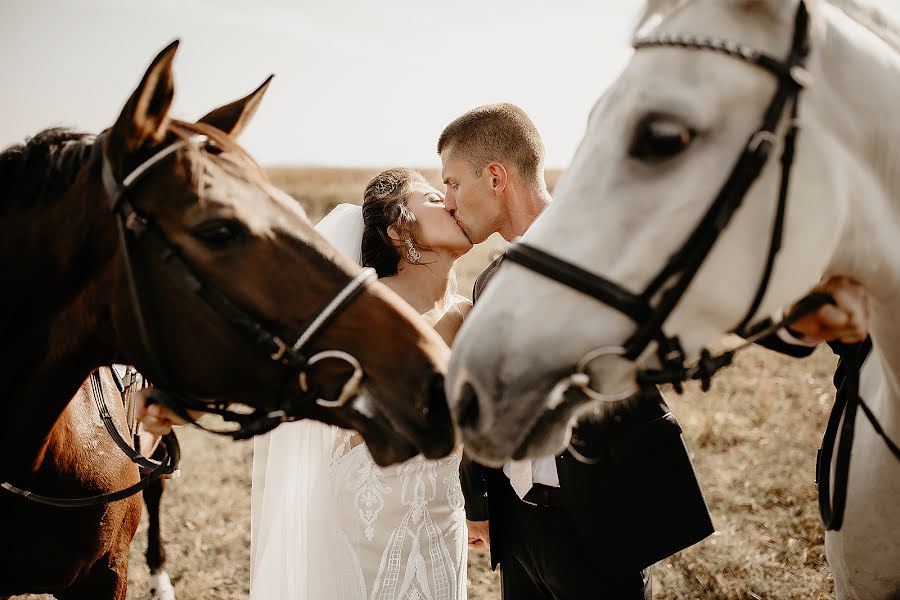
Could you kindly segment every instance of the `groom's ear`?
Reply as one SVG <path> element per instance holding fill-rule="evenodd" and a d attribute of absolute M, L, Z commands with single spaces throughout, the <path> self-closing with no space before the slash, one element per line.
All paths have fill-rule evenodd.
<path fill-rule="evenodd" d="M 504 165 L 498 162 L 490 162 L 485 169 L 485 174 L 489 179 L 489 183 L 495 196 L 499 196 L 505 189 L 508 183 L 508 172 L 504 166 Z"/>

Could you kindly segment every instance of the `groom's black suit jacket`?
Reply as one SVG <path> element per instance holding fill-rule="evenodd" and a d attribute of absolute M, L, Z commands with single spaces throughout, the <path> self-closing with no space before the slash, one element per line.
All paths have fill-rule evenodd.
<path fill-rule="evenodd" d="M 659 392 L 655 391 L 625 404 L 606 416 L 602 422 L 581 420 L 574 429 L 572 443 L 579 452 L 595 460 L 596 464 L 582 464 L 567 451 L 556 457 L 562 501 L 582 539 L 583 544 L 594 556 L 597 566 L 616 574 L 634 573 L 703 539 L 715 530 L 681 435 L 681 429 Z M 497 499 L 509 494 L 509 480 L 501 469 L 491 469 L 473 462 L 464 455 L 460 469 L 468 520 L 489 520 L 492 568 L 504 560 L 503 551 L 507 525 L 504 513 L 496 508 Z M 503 258 L 494 261 L 476 280 L 474 295 L 476 301 Z"/>

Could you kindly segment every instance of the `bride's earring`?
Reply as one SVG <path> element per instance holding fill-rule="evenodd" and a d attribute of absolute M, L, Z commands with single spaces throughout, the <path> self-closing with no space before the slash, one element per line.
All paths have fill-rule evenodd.
<path fill-rule="evenodd" d="M 412 241 L 410 237 L 406 239 L 407 251 L 407 258 L 410 263 L 418 263 L 421 257 L 420 252 L 417 250 Z"/>

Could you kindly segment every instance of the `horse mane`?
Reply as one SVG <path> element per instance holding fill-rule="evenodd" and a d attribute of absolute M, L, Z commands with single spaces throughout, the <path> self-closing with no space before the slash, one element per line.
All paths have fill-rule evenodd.
<path fill-rule="evenodd" d="M 95 136 L 65 128 L 54 127 L 43 130 L 22 143 L 11 145 L 0 154 L 0 215 L 58 199 L 71 184 L 91 155 Z"/>
<path fill-rule="evenodd" d="M 843 12 L 850 18 L 868 30 L 900 54 L 900 13 L 888 11 L 886 2 L 875 0 L 820 0 L 837 8 Z M 662 14 L 668 14 L 693 0 L 648 0 L 643 11 L 638 19 L 635 33 L 641 30 L 653 15 Z M 734 0 L 735 4 L 750 9 L 766 10 L 771 0 Z M 815 1 L 810 6 L 811 10 L 815 10 Z"/>

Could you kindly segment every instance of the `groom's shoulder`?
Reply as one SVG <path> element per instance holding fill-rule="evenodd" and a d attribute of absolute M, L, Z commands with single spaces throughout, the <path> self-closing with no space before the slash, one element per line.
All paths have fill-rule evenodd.
<path fill-rule="evenodd" d="M 476 302 L 479 297 L 496 272 L 504 258 L 504 254 L 501 254 L 491 262 L 476 278 L 473 290 L 473 302 Z"/>

